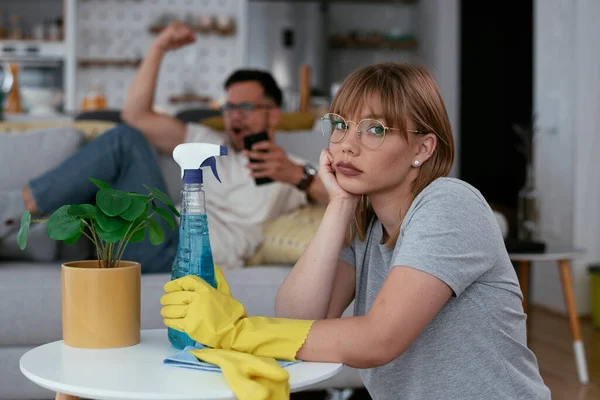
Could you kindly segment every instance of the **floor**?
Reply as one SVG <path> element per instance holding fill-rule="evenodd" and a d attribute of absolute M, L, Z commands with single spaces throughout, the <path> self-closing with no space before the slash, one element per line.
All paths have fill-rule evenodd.
<path fill-rule="evenodd" d="M 573 354 L 571 336 L 568 320 L 565 316 L 556 314 L 541 308 L 533 307 L 531 311 L 530 332 L 530 347 L 537 356 L 542 376 L 552 392 L 552 400 L 600 400 L 600 329 L 595 329 L 590 319 L 582 319 L 582 335 L 587 357 L 590 381 L 589 385 L 581 385 L 578 380 Z M 292 394 L 291 400 L 317 400 L 326 399 L 327 392 L 305 392 Z M 350 400 L 368 400 L 371 398 L 365 390 L 356 391 Z"/>

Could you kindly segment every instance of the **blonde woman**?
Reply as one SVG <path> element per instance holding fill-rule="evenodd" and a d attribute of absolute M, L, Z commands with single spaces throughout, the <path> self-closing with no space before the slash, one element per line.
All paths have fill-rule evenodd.
<path fill-rule="evenodd" d="M 536 357 L 526 345 L 526 317 L 522 308 L 522 295 L 493 212 L 479 191 L 463 181 L 448 177 L 454 158 L 453 138 L 445 107 L 433 77 L 422 67 L 385 62 L 357 70 L 343 82 L 321 126 L 331 145 L 322 154 L 319 175 L 328 190 L 330 201 L 316 235 L 279 290 L 276 301 L 277 318 L 247 317 L 240 304 L 228 298 L 224 290 L 215 290 L 196 279 L 193 284 L 172 283 L 168 291 L 186 290 L 195 293 L 184 306 L 181 301 L 162 302 L 170 306 L 165 323 L 185 331 L 208 346 L 285 359 L 338 362 L 360 369 L 363 382 L 374 399 L 550 399 L 550 393 L 539 373 Z M 216 301 L 233 305 L 220 317 L 206 317 L 216 308 L 202 310 L 201 303 L 214 305 Z M 354 299 L 354 317 L 340 317 Z"/>

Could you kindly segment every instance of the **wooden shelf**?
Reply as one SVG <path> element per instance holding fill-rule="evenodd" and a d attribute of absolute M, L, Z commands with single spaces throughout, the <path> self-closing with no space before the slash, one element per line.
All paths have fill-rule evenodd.
<path fill-rule="evenodd" d="M 413 4 L 418 2 L 418 0 L 325 0 L 328 3 L 350 3 L 361 4 L 359 3 L 368 4 Z M 250 2 L 259 1 L 273 2 L 284 3 L 309 3 L 322 2 L 323 0 L 250 0 Z"/>
<path fill-rule="evenodd" d="M 140 59 L 79 59 L 78 62 L 79 67 L 83 68 L 98 67 L 128 67 L 137 68 L 140 64 L 142 60 Z"/>
<path fill-rule="evenodd" d="M 194 26 L 190 28 L 196 33 L 209 34 L 217 34 L 223 36 L 231 36 L 235 35 L 236 31 L 235 26 L 231 29 L 226 30 L 222 30 L 215 27 L 206 28 L 198 26 Z M 153 34 L 157 34 L 167 27 L 163 25 L 154 25 L 149 28 L 149 32 Z"/>
<path fill-rule="evenodd" d="M 0 45 L 29 45 L 36 44 L 34 45 L 55 44 L 62 44 L 65 42 L 62 40 L 50 40 L 30 39 L 0 39 Z"/>
<path fill-rule="evenodd" d="M 180 95 L 176 95 L 169 97 L 169 102 L 172 104 L 199 103 L 207 104 L 212 101 L 212 97 L 193 94 L 184 94 Z"/>
<path fill-rule="evenodd" d="M 418 42 L 414 39 L 402 39 L 398 40 L 378 39 L 364 39 L 332 38 L 329 41 L 329 47 L 340 49 L 392 49 L 413 50 L 418 47 Z"/>

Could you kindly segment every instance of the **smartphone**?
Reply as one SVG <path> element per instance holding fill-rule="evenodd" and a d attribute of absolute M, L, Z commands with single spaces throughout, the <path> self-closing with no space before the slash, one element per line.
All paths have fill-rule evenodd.
<path fill-rule="evenodd" d="M 258 133 L 250 135 L 245 136 L 243 140 L 244 140 L 244 146 L 246 150 L 252 150 L 252 146 L 257 143 L 264 141 L 269 141 L 269 137 L 267 131 L 263 131 Z M 260 185 L 267 184 L 274 181 L 270 178 L 255 178 L 256 185 Z M 248 160 L 252 163 L 261 162 L 261 161 L 253 159 Z"/>

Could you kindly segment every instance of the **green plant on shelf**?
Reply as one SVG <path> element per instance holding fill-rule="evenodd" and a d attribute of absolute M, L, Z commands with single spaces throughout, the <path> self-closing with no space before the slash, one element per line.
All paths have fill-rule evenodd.
<path fill-rule="evenodd" d="M 49 238 L 71 245 L 79 241 L 82 236 L 87 238 L 94 244 L 99 268 L 117 268 L 128 244 L 143 241 L 147 231 L 150 243 L 156 246 L 164 241 L 164 232 L 156 218 L 163 219 L 170 229 L 175 229 L 175 222 L 173 214 L 179 217 L 179 213 L 166 194 L 157 189 L 143 185 L 149 193 L 143 194 L 113 189 L 108 183 L 93 178 L 89 178 L 99 189 L 96 194 L 96 205 L 86 204 L 64 205 L 51 214 L 48 219 L 40 219 L 32 220 L 31 212 L 25 211 L 21 219 L 21 224 L 17 239 L 18 245 L 23 251 L 26 247 L 31 223 L 46 222 L 46 230 Z M 164 204 L 168 209 L 159 206 L 157 202 Z"/>

